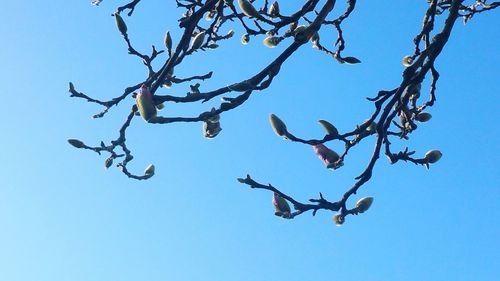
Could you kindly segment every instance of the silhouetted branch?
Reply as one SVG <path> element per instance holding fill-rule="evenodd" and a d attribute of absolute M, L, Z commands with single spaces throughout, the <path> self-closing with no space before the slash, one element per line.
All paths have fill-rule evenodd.
<path fill-rule="evenodd" d="M 309 42 L 317 49 L 336 59 L 340 63 L 357 64 L 362 62 L 356 57 L 341 55 L 347 46 L 342 23 L 353 15 L 358 4 L 356 0 L 348 0 L 345 10 L 335 19 L 327 20 L 335 6 L 336 0 L 305 0 L 298 4 L 294 12 L 286 16 L 280 11 L 278 2 L 241 0 L 237 1 L 213 0 L 176 0 L 177 7 L 186 11 L 178 21 L 183 32 L 174 49 L 169 32 L 165 40 L 165 50 L 158 50 L 153 44 L 151 53 L 147 55 L 135 49 L 127 30 L 126 23 L 119 14 L 128 10 L 128 16 L 132 15 L 141 0 L 135 0 L 117 8 L 114 14 L 117 26 L 127 46 L 128 53 L 141 59 L 148 71 L 148 76 L 139 79 L 140 83 L 127 87 L 122 94 L 107 101 L 101 101 L 76 90 L 73 83 L 68 84 L 70 95 L 104 107 L 103 111 L 93 116 L 98 119 L 130 95 L 136 100 L 119 131 L 118 137 L 107 145 L 102 140 L 99 146 L 90 146 L 77 139 L 68 140 L 73 147 L 109 154 L 104 167 L 110 167 L 117 158 L 122 160 L 117 165 L 127 177 L 140 180 L 147 179 L 154 175 L 154 165 L 149 165 L 142 176 L 129 171 L 127 166 L 134 157 L 126 142 L 126 132 L 135 116 L 139 115 L 148 123 L 165 125 L 170 123 L 187 122 L 201 122 L 204 127 L 204 136 L 208 138 L 216 137 L 220 130 L 220 116 L 243 105 L 252 95 L 268 88 L 280 72 L 286 61 L 301 47 Z M 322 138 L 308 139 L 293 135 L 283 121 L 273 114 L 271 121 L 273 128 L 278 135 L 294 142 L 312 146 L 318 156 L 329 168 L 339 169 L 347 159 L 348 152 L 364 140 L 373 137 L 375 141 L 372 154 L 361 173 L 343 194 L 339 200 L 334 202 L 326 200 L 321 193 L 318 199 L 309 199 L 309 203 L 302 203 L 270 184 L 266 185 L 257 182 L 249 176 L 237 180 L 253 188 L 273 191 L 273 198 L 279 201 L 292 203 L 295 211 L 284 213 L 278 210 L 276 214 L 285 218 L 293 218 L 307 211 L 329 210 L 337 213 L 334 217 L 335 224 L 342 224 L 347 215 L 363 213 L 371 204 L 374 198 L 366 197 L 357 202 L 354 208 L 347 208 L 347 201 L 371 178 L 374 167 L 383 149 L 391 164 L 403 161 L 428 167 L 440 159 L 442 153 L 437 150 L 431 150 L 422 157 L 415 157 L 416 152 L 409 149 L 392 149 L 392 139 L 409 140 L 412 133 L 418 128 L 417 124 L 427 122 L 432 116 L 424 111 L 435 104 L 437 84 L 440 75 L 434 64 L 447 42 L 456 21 L 461 16 L 465 23 L 477 14 L 497 8 L 500 2 L 474 1 L 470 4 L 464 4 L 465 0 L 428 0 L 429 5 L 423 17 L 421 29 L 413 39 L 414 47 L 413 52 L 403 58 L 404 69 L 400 84 L 390 90 L 381 90 L 373 97 L 365 98 L 374 105 L 373 111 L 366 119 L 347 132 L 340 132 L 327 120 L 319 120 L 326 132 Z M 280 44 L 287 44 L 286 48 L 275 58 L 257 70 L 249 77 L 202 91 L 203 82 L 212 77 L 213 71 L 203 75 L 189 74 L 187 78 L 180 78 L 175 75 L 175 68 L 191 55 L 207 55 L 206 50 L 218 50 L 225 40 L 230 40 L 235 33 L 232 29 L 226 34 L 219 34 L 221 28 L 228 25 L 238 26 L 243 29 L 242 44 L 260 36 L 265 37 L 264 44 L 270 48 Z M 222 100 L 218 106 L 202 112 L 196 112 L 190 116 L 159 116 L 157 111 L 166 103 L 203 103 L 220 96 Z M 197 80 L 186 94 L 177 96 L 162 94 L 161 88 Z M 335 50 L 329 50 L 321 40 L 321 34 L 328 31 L 336 33 Z M 428 98 L 425 102 L 421 96 L 422 83 L 430 72 L 431 83 Z M 344 146 L 344 150 L 340 155 L 325 146 L 329 141 L 340 141 Z M 167 55 L 160 68 L 155 69 L 152 62 L 163 53 Z M 441 31 L 434 30 L 439 18 L 443 14 L 447 14 Z M 203 17 L 209 19 L 209 23 L 200 22 Z M 91 1 L 96 6 L 103 1 Z"/>

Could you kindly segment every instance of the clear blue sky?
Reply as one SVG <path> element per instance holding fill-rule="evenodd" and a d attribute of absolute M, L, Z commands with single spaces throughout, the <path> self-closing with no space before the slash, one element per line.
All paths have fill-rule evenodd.
<path fill-rule="evenodd" d="M 154 163 L 158 173 L 149 181 L 128 180 L 117 168 L 103 169 L 104 156 L 70 147 L 65 139 L 77 137 L 93 145 L 114 138 L 134 100 L 129 98 L 101 120 L 90 119 L 101 107 L 68 97 L 68 81 L 73 81 L 79 91 L 104 99 L 119 95 L 125 87 L 142 81 L 147 73 L 139 60 L 129 55 L 110 15 L 122 1 L 104 1 L 100 7 L 90 6 L 89 1 L 5 1 L 0 10 L 0 82 L 4 102 L 0 144 L 0 281 L 169 280 L 209 281 L 290 280 L 497 280 L 500 266 L 500 242 L 499 109 L 500 22 L 499 11 L 481 14 L 465 26 L 459 21 L 436 66 L 441 73 L 436 104 L 430 111 L 434 118 L 416 131 L 408 145 L 421 154 L 438 147 L 445 156 L 429 170 L 402 162 L 392 166 L 384 158 L 380 160 L 373 178 L 350 203 L 363 196 L 375 196 L 371 210 L 359 217 L 349 217 L 345 225 L 337 228 L 331 221 L 332 213 L 321 211 L 313 218 L 308 213 L 288 222 L 273 215 L 270 192 L 249 189 L 235 180 L 248 173 L 261 182 L 269 182 L 304 201 L 316 197 L 319 191 L 332 200 L 338 199 L 364 167 L 373 142 L 366 142 L 348 156 L 344 168 L 329 172 L 308 147 L 276 138 L 267 121 L 270 111 L 281 117 L 293 132 L 306 137 L 320 137 L 323 133 L 316 120 L 328 119 L 344 132 L 367 118 L 373 106 L 363 98 L 398 86 L 402 72 L 401 58 L 412 51 L 412 38 L 418 31 L 426 1 L 359 1 L 357 10 L 345 24 L 346 54 L 361 58 L 362 65 L 340 65 L 333 59 L 307 46 L 290 59 L 269 89 L 253 96 L 244 106 L 221 117 L 223 132 L 213 140 L 203 139 L 200 124 L 148 125 L 137 117 L 129 130 L 128 142 L 136 157 L 129 167 L 139 173 L 150 163 Z M 272 60 L 285 46 L 268 49 L 258 39 L 243 47 L 239 42 L 241 30 L 237 28 L 234 40 L 221 43 L 219 50 L 194 55 L 175 71 L 180 77 L 214 71 L 214 79 L 201 86 L 203 91 L 241 80 Z M 133 18 L 125 17 L 131 38 L 139 50 L 149 50 L 152 43 L 160 47 L 165 30 L 171 30 L 175 44 L 181 35 L 175 21 L 182 11 L 174 8 L 174 1 L 144 1 L 137 8 Z M 187 115 L 216 104 L 199 106 L 167 105 L 162 113 L 168 116 Z M 322 33 L 322 42 L 331 46 L 335 36 L 331 29 Z M 182 95 L 187 92 L 186 85 L 159 92 Z M 339 151 L 339 143 L 328 144 Z"/>

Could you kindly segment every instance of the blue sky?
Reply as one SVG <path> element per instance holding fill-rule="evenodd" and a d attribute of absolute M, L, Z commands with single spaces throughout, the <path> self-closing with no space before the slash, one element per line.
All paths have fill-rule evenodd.
<path fill-rule="evenodd" d="M 441 74 L 432 120 L 420 126 L 408 143 L 394 142 L 397 147 L 409 146 L 420 154 L 437 147 L 445 156 L 429 170 L 409 164 L 390 165 L 384 158 L 379 161 L 374 176 L 349 203 L 367 195 L 376 198 L 368 213 L 347 219 L 346 225 L 337 228 L 331 221 L 332 213 L 322 211 L 312 218 L 308 213 L 290 221 L 274 217 L 270 192 L 249 189 L 235 180 L 249 173 L 258 181 L 269 182 L 302 201 L 316 197 L 319 191 L 332 200 L 339 198 L 365 166 L 373 141 L 366 142 L 350 153 L 343 168 L 334 172 L 325 169 L 310 147 L 276 138 L 267 121 L 270 111 L 281 117 L 293 132 L 305 137 L 320 137 L 324 133 L 316 120 L 327 119 L 346 132 L 368 117 L 373 106 L 363 98 L 397 86 L 401 78 L 401 57 L 410 53 L 425 7 L 425 1 L 392 1 L 362 2 L 343 28 L 347 42 L 345 53 L 362 59 L 362 65 L 340 65 L 333 59 L 305 45 L 286 64 L 269 89 L 254 95 L 244 106 L 221 117 L 223 132 L 213 140 L 203 139 L 200 124 L 149 125 L 136 117 L 126 138 L 136 158 L 129 167 L 140 174 L 149 163 L 154 163 L 158 173 L 148 181 L 129 180 L 117 168 L 103 169 L 105 157 L 70 147 L 65 139 L 78 138 L 94 145 L 114 138 L 133 102 L 130 97 L 101 120 L 90 119 L 102 108 L 68 96 L 68 81 L 74 82 L 78 90 L 104 100 L 120 94 L 124 88 L 142 81 L 147 73 L 139 60 L 129 55 L 110 15 L 119 3 L 105 0 L 98 9 L 85 1 L 30 1 L 4 2 L 0 11 L 0 79 L 4 104 L 2 122 L 0 188 L 0 280 L 218 280 L 482 280 L 496 280 L 500 268 L 499 223 L 500 176 L 498 147 L 500 38 L 498 11 L 481 14 L 465 25 L 458 21 L 450 40 L 436 64 Z M 257 71 L 285 48 L 286 43 L 272 50 L 262 46 L 261 39 L 254 39 L 245 47 L 238 42 L 243 31 L 234 26 L 235 39 L 224 42 L 219 50 L 193 55 L 175 71 L 180 77 L 214 71 L 214 78 L 201 86 L 204 91 L 238 81 Z M 174 8 L 174 1 L 143 1 L 127 21 L 131 38 L 139 50 L 149 50 L 151 44 L 161 46 L 165 30 L 170 30 L 175 44 L 181 34 L 175 21 L 182 11 Z M 200 105 L 167 104 L 162 115 L 194 115 L 218 103 Z M 160 90 L 164 94 L 186 94 L 186 85 Z M 331 46 L 335 35 L 332 30 L 325 30 L 320 39 Z M 339 142 L 328 145 L 340 151 Z"/>

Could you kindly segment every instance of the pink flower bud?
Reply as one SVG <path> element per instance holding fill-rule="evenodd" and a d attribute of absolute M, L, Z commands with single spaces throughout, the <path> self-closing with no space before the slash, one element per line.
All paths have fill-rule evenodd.
<path fill-rule="evenodd" d="M 275 215 L 280 216 L 284 218 L 290 218 L 290 211 L 291 213 L 290 207 L 287 201 L 278 194 L 279 193 L 274 192 L 273 195 L 272 203 L 275 209 Z"/>
<path fill-rule="evenodd" d="M 341 163 L 337 163 L 337 162 L 340 158 L 340 156 L 334 151 L 330 149 L 323 144 L 318 144 L 313 146 L 314 151 L 318 156 L 325 164 L 328 168 L 332 168 L 334 169 L 338 168 L 343 164 Z"/>

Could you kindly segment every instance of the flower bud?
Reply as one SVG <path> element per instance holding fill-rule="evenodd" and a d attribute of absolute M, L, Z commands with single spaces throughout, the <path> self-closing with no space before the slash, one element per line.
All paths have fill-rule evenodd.
<path fill-rule="evenodd" d="M 157 110 L 161 110 L 165 107 L 164 103 L 161 103 L 156 105 Z"/>
<path fill-rule="evenodd" d="M 429 113 L 425 112 L 422 112 L 418 114 L 417 115 L 414 119 L 420 122 L 425 122 L 429 121 L 432 117 L 433 116 Z"/>
<path fill-rule="evenodd" d="M 402 60 L 402 64 L 406 67 L 412 66 L 411 65 L 413 62 L 413 58 L 411 56 L 407 55 L 408 56 L 404 56 Z"/>
<path fill-rule="evenodd" d="M 338 214 L 334 215 L 332 219 L 336 226 L 340 226 L 344 223 L 345 219 L 341 214 Z"/>
<path fill-rule="evenodd" d="M 69 144 L 70 144 L 76 148 L 84 148 L 85 146 L 85 144 L 81 141 L 77 139 L 69 139 L 67 140 Z"/>
<path fill-rule="evenodd" d="M 271 113 L 269 116 L 269 120 L 271 124 L 273 131 L 279 136 L 283 136 L 287 133 L 287 129 L 285 123 L 275 115 Z"/>
<path fill-rule="evenodd" d="M 275 209 L 275 214 L 284 218 L 290 218 L 290 214 L 291 210 L 289 205 L 288 202 L 277 193 L 273 191 L 273 196 L 272 203 Z"/>
<path fill-rule="evenodd" d="M 345 63 L 350 64 L 357 64 L 362 62 L 358 59 L 354 57 L 345 57 L 343 59 L 342 57 L 342 61 Z"/>
<path fill-rule="evenodd" d="M 233 37 L 234 33 L 234 30 L 231 29 L 231 31 L 230 29 L 226 36 L 229 38 Z"/>
<path fill-rule="evenodd" d="M 424 159 L 426 162 L 431 164 L 435 163 L 442 157 L 442 153 L 438 150 L 430 150 L 425 154 Z"/>
<path fill-rule="evenodd" d="M 322 126 L 328 135 L 334 136 L 338 136 L 338 131 L 335 126 L 328 122 L 329 121 L 323 120 L 319 120 L 320 125 Z"/>
<path fill-rule="evenodd" d="M 320 160 L 322 160 L 327 167 L 327 168 L 332 169 L 336 169 L 342 166 L 344 164 L 341 162 L 337 162 L 340 160 L 340 156 L 334 151 L 330 149 L 323 144 L 318 144 L 313 146 L 313 149 L 316 154 Z"/>
<path fill-rule="evenodd" d="M 376 131 L 377 127 L 377 123 L 373 121 L 372 121 L 368 127 L 367 126 L 366 131 L 371 133 Z"/>
<path fill-rule="evenodd" d="M 373 201 L 373 197 L 364 197 L 357 201 L 356 206 L 356 208 L 357 212 L 362 213 L 363 213 L 369 209 Z"/>
<path fill-rule="evenodd" d="M 195 36 L 194 37 L 191 42 L 191 50 L 196 50 L 200 48 L 202 46 L 205 39 L 205 33 L 206 32 L 202 31 Z"/>
<path fill-rule="evenodd" d="M 304 25 L 300 25 L 296 27 L 293 30 L 293 35 L 295 36 L 306 29 L 307 27 Z"/>
<path fill-rule="evenodd" d="M 105 160 L 105 165 L 104 165 L 107 170 L 113 163 L 113 157 L 110 157 Z"/>
<path fill-rule="evenodd" d="M 153 96 L 146 85 L 143 84 L 140 89 L 140 93 L 136 95 L 136 103 L 139 113 L 143 119 L 147 122 L 152 118 L 156 116 L 157 112 L 156 107 L 154 104 L 153 100 Z"/>
<path fill-rule="evenodd" d="M 275 17 L 279 15 L 280 12 L 279 7 L 279 3 L 276 1 L 275 0 L 269 8 L 268 13 L 271 17 Z"/>
<path fill-rule="evenodd" d="M 169 31 L 167 31 L 165 35 L 164 42 L 166 48 L 170 53 L 172 46 L 172 39 Z"/>
<path fill-rule="evenodd" d="M 220 133 L 222 129 L 220 125 L 220 122 L 216 122 L 212 123 L 212 122 L 205 121 L 204 123 L 203 121 L 203 133 L 204 137 L 210 139 L 214 138 Z"/>
<path fill-rule="evenodd" d="M 155 171 L 155 166 L 152 164 L 151 164 L 147 166 L 144 172 L 145 177 L 146 176 L 149 176 L 150 177 L 154 175 Z"/>
<path fill-rule="evenodd" d="M 115 22 L 118 29 L 120 33 L 124 36 L 128 35 L 127 34 L 127 28 L 126 24 L 122 18 L 119 13 L 115 13 L 114 15 L 115 19 Z"/>
<path fill-rule="evenodd" d="M 240 8 L 245 15 L 249 17 L 258 17 L 259 15 L 257 11 L 253 5 L 248 1 L 246 0 L 238 0 L 238 3 Z"/>
<path fill-rule="evenodd" d="M 247 45 L 249 43 L 250 39 L 250 38 L 249 34 L 246 34 L 242 35 L 241 40 L 241 42 L 243 45 Z"/>
<path fill-rule="evenodd" d="M 208 45 L 207 48 L 211 49 L 215 49 L 219 47 L 220 46 L 216 43 L 212 43 Z"/>
<path fill-rule="evenodd" d="M 263 42 L 264 45 L 270 48 L 274 48 L 280 43 L 282 39 L 279 37 L 269 36 L 271 37 L 266 37 Z"/>

